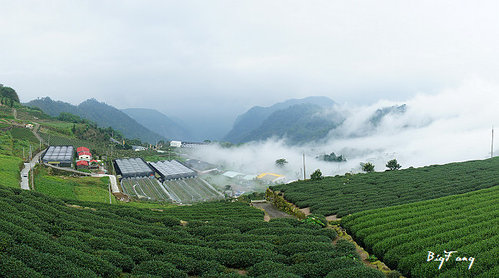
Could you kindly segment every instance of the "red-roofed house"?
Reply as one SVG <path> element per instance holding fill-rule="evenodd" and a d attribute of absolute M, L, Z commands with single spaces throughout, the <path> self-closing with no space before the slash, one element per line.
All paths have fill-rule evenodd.
<path fill-rule="evenodd" d="M 89 162 L 85 160 L 81 160 L 76 162 L 77 168 L 88 168 L 89 164 Z"/>
<path fill-rule="evenodd" d="M 84 147 L 78 147 L 77 149 L 77 153 L 84 152 L 90 152 L 90 150 L 88 148 Z"/>
<path fill-rule="evenodd" d="M 91 167 L 89 168 L 98 168 L 99 166 L 99 164 L 97 160 L 90 160 L 89 166 Z"/>
<path fill-rule="evenodd" d="M 78 153 L 79 160 L 86 160 L 87 162 L 91 160 L 92 158 L 92 157 L 91 153 L 86 151 L 83 151 Z"/>

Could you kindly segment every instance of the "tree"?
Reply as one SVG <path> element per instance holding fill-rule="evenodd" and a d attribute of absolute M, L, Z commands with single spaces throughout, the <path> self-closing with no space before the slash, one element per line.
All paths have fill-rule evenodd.
<path fill-rule="evenodd" d="M 4 86 L 0 84 L 0 95 L 1 97 L 5 97 L 9 99 L 13 102 L 18 102 L 19 104 L 19 98 L 15 90 L 9 87 Z M 13 105 L 12 103 L 11 105 Z"/>
<path fill-rule="evenodd" d="M 374 165 L 372 163 L 368 162 L 366 163 L 361 163 L 362 170 L 367 173 L 374 172 Z"/>
<path fill-rule="evenodd" d="M 286 159 L 282 158 L 281 159 L 277 159 L 275 162 L 276 166 L 281 167 L 283 167 L 288 163 Z"/>
<path fill-rule="evenodd" d="M 314 171 L 311 175 L 311 180 L 321 180 L 323 177 L 321 172 L 320 169 L 318 169 Z"/>
<path fill-rule="evenodd" d="M 393 160 L 388 161 L 386 165 L 386 167 L 390 170 L 397 170 L 401 168 L 401 167 L 400 163 L 399 165 L 396 159 L 391 159 Z"/>

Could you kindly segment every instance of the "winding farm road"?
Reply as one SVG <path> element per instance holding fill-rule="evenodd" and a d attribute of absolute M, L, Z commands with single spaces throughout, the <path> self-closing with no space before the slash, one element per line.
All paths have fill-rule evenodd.
<path fill-rule="evenodd" d="M 29 163 L 24 163 L 24 167 L 21 171 L 20 176 L 21 174 L 21 181 L 20 183 L 21 189 L 28 190 L 30 190 L 29 183 L 29 173 L 35 166 L 39 161 L 41 156 L 45 151 L 46 150 L 41 151 L 35 155 Z"/>

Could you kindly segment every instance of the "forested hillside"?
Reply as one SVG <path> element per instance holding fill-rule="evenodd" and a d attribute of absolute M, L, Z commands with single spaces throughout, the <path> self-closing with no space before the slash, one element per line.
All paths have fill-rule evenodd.
<path fill-rule="evenodd" d="M 136 138 L 150 143 L 155 143 L 160 140 L 164 140 L 164 137 L 151 131 L 143 126 L 123 112 L 111 106 L 93 99 L 90 99 L 83 102 L 76 106 L 60 101 L 54 101 L 48 97 L 47 97 L 29 101 L 26 105 L 39 108 L 51 116 L 56 117 L 65 112 L 73 114 L 97 123 L 99 127 L 105 128 L 110 127 L 119 131 L 127 138 L 136 139 Z"/>
<path fill-rule="evenodd" d="M 223 139 L 233 143 L 240 143 L 250 141 L 255 135 L 255 130 L 261 127 L 264 122 L 274 113 L 281 110 L 285 110 L 295 105 L 308 104 L 316 105 L 320 107 L 331 107 L 336 103 L 327 97 L 309 97 L 302 99 L 293 99 L 267 107 L 261 107 L 259 106 L 253 107 L 243 114 L 238 116 L 231 131 Z M 273 123 L 267 121 L 267 125 L 272 125 Z M 274 134 L 278 134 L 282 135 L 282 131 Z M 272 133 L 272 130 L 267 130 L 268 133 Z M 280 128 L 286 128 L 284 125 Z M 263 138 L 255 138 L 259 140 Z"/>

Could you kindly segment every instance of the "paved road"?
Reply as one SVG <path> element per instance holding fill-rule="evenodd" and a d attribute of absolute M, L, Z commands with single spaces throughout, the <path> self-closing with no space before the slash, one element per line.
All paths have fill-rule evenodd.
<path fill-rule="evenodd" d="M 94 177 L 102 177 L 106 176 L 109 177 L 111 184 L 112 193 L 116 193 L 120 192 L 120 191 L 117 184 L 116 176 L 112 175 L 102 174 L 95 174 L 91 176 Z"/>
<path fill-rule="evenodd" d="M 87 172 L 83 172 L 76 170 L 75 170 L 71 168 L 61 167 L 53 165 L 46 163 L 44 163 L 44 165 L 52 168 L 64 171 L 72 172 L 78 174 L 88 176 L 92 176 L 92 174 Z"/>
<path fill-rule="evenodd" d="M 33 169 L 40 159 L 40 156 L 44 153 L 45 149 L 36 154 L 33 158 L 29 163 L 24 163 L 24 167 L 21 171 L 21 184 L 20 182 L 21 189 L 28 190 L 30 190 L 29 183 L 29 173 L 31 169 Z"/>

